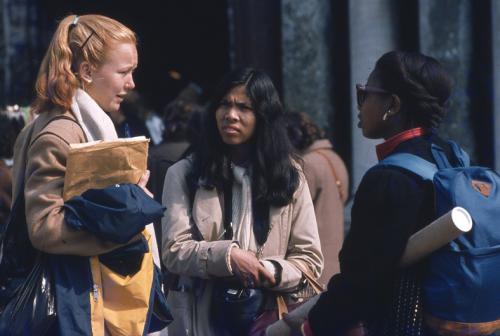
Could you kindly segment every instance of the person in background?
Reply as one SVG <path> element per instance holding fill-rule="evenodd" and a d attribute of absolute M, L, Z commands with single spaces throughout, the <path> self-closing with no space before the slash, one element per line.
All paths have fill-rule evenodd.
<path fill-rule="evenodd" d="M 126 138 L 140 136 L 144 136 L 151 139 L 153 145 L 155 145 L 155 139 L 152 138 L 144 120 L 142 117 L 146 114 L 146 109 L 143 103 L 142 99 L 137 91 L 131 91 L 124 97 L 119 110 L 108 112 L 111 119 L 112 120 L 119 138 Z"/>
<path fill-rule="evenodd" d="M 166 173 L 168 168 L 185 156 L 189 151 L 192 144 L 191 133 L 192 135 L 192 121 L 199 117 L 203 113 L 203 108 L 195 103 L 187 102 L 180 99 L 176 99 L 167 105 L 163 113 L 163 124 L 165 125 L 163 133 L 163 142 L 159 145 L 151 148 L 149 153 L 148 162 L 148 168 L 151 173 L 148 183 L 148 189 L 152 191 L 156 200 L 161 203 L 162 197 L 163 185 Z M 161 221 L 159 220 L 154 222 L 158 241 L 161 245 Z"/>
<path fill-rule="evenodd" d="M 401 336 L 426 335 L 423 319 L 424 308 L 421 296 L 420 281 L 425 270 L 425 260 L 402 270 L 399 264 L 410 235 L 430 224 L 434 217 L 433 192 L 432 184 L 406 170 L 395 167 L 377 165 L 365 173 L 355 195 L 351 216 L 351 227 L 345 239 L 339 256 L 341 272 L 333 276 L 328 284 L 328 290 L 321 295 L 302 327 L 305 335 L 324 336 L 345 335 L 349 332 L 359 334 Z M 438 136 L 436 130 L 445 117 L 452 84 L 449 75 L 437 60 L 419 53 L 392 51 L 380 56 L 365 85 L 356 85 L 359 114 L 359 127 L 366 138 L 386 140 L 375 148 L 379 161 L 395 153 L 411 153 L 435 164 L 430 148 L 435 144 L 442 148 L 450 160 L 452 151 L 449 144 Z"/>
<path fill-rule="evenodd" d="M 3 227 L 9 215 L 12 202 L 12 162 L 14 143 L 18 133 L 16 126 L 16 121 L 13 120 L 6 115 L 0 113 L 0 227 Z"/>
<path fill-rule="evenodd" d="M 323 262 L 313 205 L 304 176 L 292 157 L 292 148 L 287 137 L 283 110 L 276 89 L 266 73 L 252 69 L 238 69 L 228 74 L 215 94 L 203 120 L 200 140 L 193 155 L 176 163 L 166 173 L 162 203 L 167 207 L 162 222 L 162 259 L 169 272 L 179 277 L 169 290 L 168 299 L 175 321 L 168 329 L 174 335 L 245 335 L 254 320 L 265 307 L 260 299 L 271 306 L 276 299 L 274 293 L 281 293 L 295 304 L 300 296 L 293 296 L 303 288 L 303 268 L 317 278 L 321 274 Z M 230 307 L 249 309 L 245 314 L 239 314 Z M 261 303 L 256 307 L 254 299 Z"/>
<path fill-rule="evenodd" d="M 305 113 L 289 112 L 287 116 L 287 130 L 291 142 L 303 160 L 303 168 L 313 201 L 324 260 L 324 270 L 319 280 L 325 287 L 332 275 L 340 272 L 338 257 L 344 235 L 344 204 L 348 198 L 349 180 L 346 167 L 342 159 L 333 149 L 331 142 L 324 137 L 324 133 Z"/>

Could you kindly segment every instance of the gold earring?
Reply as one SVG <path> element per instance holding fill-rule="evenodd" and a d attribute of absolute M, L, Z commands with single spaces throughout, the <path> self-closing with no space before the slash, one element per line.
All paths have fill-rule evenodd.
<path fill-rule="evenodd" d="M 385 121 L 388 119 L 389 115 L 389 114 L 391 111 L 389 110 L 383 115 L 382 120 Z"/>

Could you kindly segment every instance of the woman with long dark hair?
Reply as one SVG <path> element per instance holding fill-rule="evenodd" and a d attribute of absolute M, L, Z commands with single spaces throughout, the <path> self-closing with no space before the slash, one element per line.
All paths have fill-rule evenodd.
<path fill-rule="evenodd" d="M 169 272 L 179 275 L 171 285 L 168 299 L 172 307 L 175 321 L 169 330 L 176 335 L 222 335 L 240 326 L 239 333 L 244 335 L 248 322 L 239 322 L 227 315 L 223 324 L 217 316 L 226 309 L 222 301 L 233 293 L 247 297 L 250 302 L 255 294 L 263 297 L 252 314 L 259 314 L 272 305 L 276 293 L 293 292 L 301 288 L 303 275 L 301 270 L 306 269 L 316 277 L 320 275 L 323 263 L 313 206 L 304 177 L 294 160 L 284 124 L 284 113 L 276 90 L 267 74 L 253 69 L 241 69 L 228 74 L 215 94 L 204 120 L 201 140 L 193 156 L 174 165 L 167 171 L 162 201 L 167 208 L 162 224 L 163 228 L 162 258 Z M 209 312 L 214 305 L 215 314 Z M 248 308 L 255 303 L 247 303 Z"/>

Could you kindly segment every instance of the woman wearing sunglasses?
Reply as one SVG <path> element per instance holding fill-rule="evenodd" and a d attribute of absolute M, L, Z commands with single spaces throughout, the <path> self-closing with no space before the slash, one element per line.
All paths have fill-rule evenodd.
<path fill-rule="evenodd" d="M 322 294 L 303 326 L 306 335 L 325 335 L 423 335 L 422 308 L 420 300 L 419 279 L 422 269 L 420 264 L 405 270 L 400 269 L 398 265 L 409 237 L 431 221 L 433 214 L 433 201 L 432 186 L 411 173 L 398 168 L 375 166 L 365 174 L 356 193 L 352 210 L 352 224 L 339 256 L 341 272 L 330 279 L 328 286 L 328 291 Z M 450 155 L 450 146 L 436 135 L 436 129 L 444 117 L 451 90 L 451 79 L 436 59 L 421 54 L 394 51 L 383 55 L 378 61 L 366 84 L 356 85 L 360 127 L 364 136 L 371 139 L 385 139 L 383 143 L 375 147 L 379 161 L 394 153 L 412 153 L 434 163 L 430 145 L 437 144 Z"/>

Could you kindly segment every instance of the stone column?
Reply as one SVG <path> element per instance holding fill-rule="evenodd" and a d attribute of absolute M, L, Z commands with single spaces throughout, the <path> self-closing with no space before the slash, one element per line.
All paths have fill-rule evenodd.
<path fill-rule="evenodd" d="M 355 83 L 364 84 L 373 68 L 377 59 L 386 52 L 396 48 L 397 38 L 395 26 L 397 21 L 393 1 L 389 0 L 372 0 L 368 1 L 356 0 L 350 0 L 349 5 L 350 52 L 351 92 L 352 156 L 352 190 L 355 191 L 362 177 L 368 168 L 377 162 L 374 146 L 381 141 L 366 140 L 357 126 L 358 122 Z"/>
<path fill-rule="evenodd" d="M 7 101 L 6 98 L 7 92 L 6 88 L 10 80 L 10 76 L 9 59 L 7 55 L 9 33 L 8 28 L 8 18 L 6 10 L 6 0 L 0 0 L 0 105 L 5 105 Z"/>
<path fill-rule="evenodd" d="M 3 75 L 0 96 L 1 102 L 10 104 L 17 103 L 23 105 L 29 104 L 32 100 L 33 86 L 38 71 L 41 49 L 40 33 L 38 25 L 38 19 L 37 15 L 38 5 L 35 0 L 0 0 L 1 8 L 0 12 L 2 28 L 0 29 L 1 35 L 0 59 L 2 68 L 1 74 Z"/>
<path fill-rule="evenodd" d="M 474 150 L 475 146 L 474 133 L 470 118 L 471 108 L 471 97 L 469 89 L 469 74 L 471 70 L 472 40 L 472 22 L 471 5 L 469 0 L 419 0 L 420 49 L 422 53 L 436 58 L 445 66 L 452 76 L 454 83 L 454 89 L 451 99 L 451 104 L 449 108 L 449 112 L 440 129 L 440 133 L 445 138 L 450 138 L 455 140 L 474 157 Z"/>
<path fill-rule="evenodd" d="M 330 126 L 329 122 L 333 113 L 332 90 L 331 39 L 332 31 L 331 5 L 330 0 L 312 0 L 308 1 L 298 0 L 281 0 L 282 26 L 282 41 L 283 99 L 286 107 L 309 114 L 318 125 L 328 130 Z"/>
<path fill-rule="evenodd" d="M 281 93 L 281 36 L 280 13 L 280 0 L 228 0 L 228 17 L 230 45 L 230 54 L 231 68 L 250 66 L 258 68 L 265 71 L 272 79 L 277 88 Z"/>
<path fill-rule="evenodd" d="M 496 1 L 492 1 L 492 48 L 493 56 L 492 54 L 493 66 L 493 124 L 494 158 L 494 168 L 498 171 L 500 171 L 500 1 L 494 0 Z"/>

